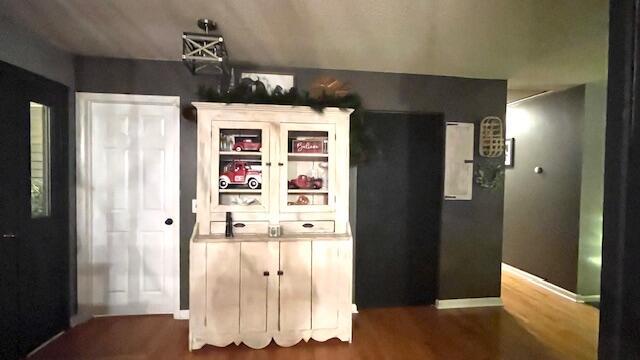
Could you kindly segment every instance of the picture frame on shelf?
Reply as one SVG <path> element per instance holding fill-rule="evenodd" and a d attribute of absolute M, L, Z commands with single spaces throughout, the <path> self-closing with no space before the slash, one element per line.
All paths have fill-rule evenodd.
<path fill-rule="evenodd" d="M 514 167 L 515 143 L 515 139 L 513 138 L 509 138 L 505 140 L 505 147 L 504 151 L 505 159 L 505 167 L 509 168 L 513 168 Z"/>
<path fill-rule="evenodd" d="M 269 94 L 272 94 L 276 87 L 279 86 L 284 90 L 288 90 L 295 86 L 294 75 L 290 74 L 272 73 L 244 72 L 241 75 L 240 79 L 248 78 L 254 81 L 260 81 L 264 84 L 266 89 Z"/>

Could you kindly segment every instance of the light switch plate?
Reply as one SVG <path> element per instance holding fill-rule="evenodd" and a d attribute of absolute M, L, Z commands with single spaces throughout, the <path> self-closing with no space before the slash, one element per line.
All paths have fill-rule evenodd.
<path fill-rule="evenodd" d="M 192 213 L 196 214 L 197 212 L 197 201 L 196 199 L 192 199 Z"/>

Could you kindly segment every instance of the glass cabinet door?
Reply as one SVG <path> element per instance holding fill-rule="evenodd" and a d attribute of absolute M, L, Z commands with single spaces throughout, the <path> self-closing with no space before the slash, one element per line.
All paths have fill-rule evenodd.
<path fill-rule="evenodd" d="M 268 211 L 269 177 L 269 125 L 262 123 L 215 122 L 212 127 L 212 151 L 211 212 L 255 212 Z"/>
<path fill-rule="evenodd" d="M 335 182 L 335 127 L 331 124 L 281 124 L 280 147 L 282 163 L 280 171 L 281 193 L 281 202 L 280 207 L 282 212 L 302 212 L 333 211 L 335 198 L 334 194 Z"/>

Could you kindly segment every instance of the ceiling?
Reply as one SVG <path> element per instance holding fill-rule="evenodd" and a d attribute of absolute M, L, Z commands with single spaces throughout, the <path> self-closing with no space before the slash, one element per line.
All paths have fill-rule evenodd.
<path fill-rule="evenodd" d="M 0 12 L 49 40 L 53 44 L 75 54 L 107 57 L 178 60 L 181 52 L 181 32 L 197 31 L 196 20 L 204 16 L 216 20 L 225 39 L 232 62 L 269 66 L 304 67 L 456 76 L 478 78 L 509 79 L 509 90 L 521 93 L 533 93 L 603 79 L 606 71 L 608 16 L 608 0 L 567 1 L 561 0 L 307 0 L 0 0 Z"/>

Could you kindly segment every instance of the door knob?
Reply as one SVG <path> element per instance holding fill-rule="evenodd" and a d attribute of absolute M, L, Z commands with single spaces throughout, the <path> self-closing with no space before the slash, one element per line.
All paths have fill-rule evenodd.
<path fill-rule="evenodd" d="M 165 224 L 168 225 L 172 225 L 173 223 L 173 219 L 169 218 L 168 217 L 165 221 Z"/>
<path fill-rule="evenodd" d="M 16 238 L 16 234 L 12 233 L 5 233 L 7 234 L 3 234 L 2 237 L 4 239 L 12 239 Z"/>

